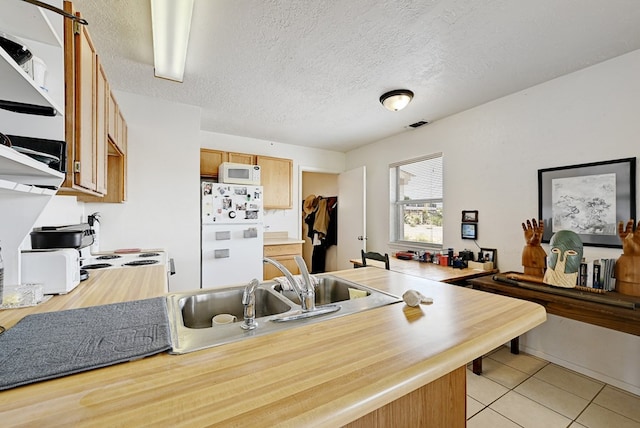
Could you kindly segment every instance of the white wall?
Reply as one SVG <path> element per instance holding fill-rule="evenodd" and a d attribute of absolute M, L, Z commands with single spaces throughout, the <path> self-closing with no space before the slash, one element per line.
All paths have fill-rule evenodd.
<path fill-rule="evenodd" d="M 638 155 L 640 95 L 640 50 L 634 52 L 528 89 L 433 123 L 374 143 L 347 153 L 347 169 L 367 165 L 367 234 L 371 248 L 389 248 L 389 206 L 387 198 L 373 189 L 388 189 L 388 167 L 390 163 L 439 152 L 444 155 L 445 217 L 444 246 L 478 251 L 472 242 L 460 240 L 461 210 L 479 210 L 479 246 L 498 249 L 498 264 L 501 271 L 522 271 L 521 252 L 524 245 L 521 222 L 537 217 L 537 169 L 631 157 Z M 546 325 L 527 334 L 524 342 L 528 351 L 560 363 L 573 362 L 573 368 L 605 380 L 636 393 L 640 393 L 640 374 L 635 369 L 640 349 L 640 338 L 580 323 L 572 323 L 572 340 L 567 340 L 562 333 L 567 328 L 563 318 L 551 317 Z M 585 247 L 584 255 L 588 259 L 603 257 L 617 258 L 622 250 Z"/>
<path fill-rule="evenodd" d="M 201 148 L 206 148 L 232 152 L 246 153 L 291 159 L 293 160 L 293 210 L 266 210 L 264 218 L 266 232 L 287 232 L 290 238 L 301 238 L 301 218 L 300 213 L 301 201 L 299 179 L 300 169 L 339 172 L 344 171 L 345 159 L 345 154 L 333 151 L 316 149 L 250 138 L 203 131 L 201 135 Z"/>
<path fill-rule="evenodd" d="M 116 98 L 127 122 L 128 129 L 127 168 L 127 201 L 122 204 L 85 203 L 85 212 L 89 214 L 96 211 L 101 213 L 100 235 L 100 247 L 101 251 L 122 248 L 165 248 L 175 261 L 176 274 L 170 277 L 170 292 L 200 288 L 200 237 L 199 156 L 200 108 L 122 92 L 115 92 Z"/>

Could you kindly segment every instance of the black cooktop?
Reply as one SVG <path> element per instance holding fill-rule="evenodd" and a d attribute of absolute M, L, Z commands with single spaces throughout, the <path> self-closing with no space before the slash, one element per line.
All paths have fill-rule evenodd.
<path fill-rule="evenodd" d="M 103 255 L 96 258 L 98 260 L 107 260 L 121 258 L 122 256 L 113 254 L 115 255 Z"/>
<path fill-rule="evenodd" d="M 155 257 L 160 256 L 160 253 L 153 252 L 149 252 L 147 253 L 143 253 L 137 256 L 142 258 L 151 257 Z"/>
<path fill-rule="evenodd" d="M 152 260 L 146 259 L 148 260 L 135 260 L 124 264 L 124 265 L 129 266 L 136 266 L 149 265 L 154 264 L 159 262 L 156 260 Z"/>
<path fill-rule="evenodd" d="M 106 263 L 96 263 L 94 264 L 83 265 L 82 268 L 83 269 L 96 269 L 107 268 L 112 266 L 112 264 Z"/>

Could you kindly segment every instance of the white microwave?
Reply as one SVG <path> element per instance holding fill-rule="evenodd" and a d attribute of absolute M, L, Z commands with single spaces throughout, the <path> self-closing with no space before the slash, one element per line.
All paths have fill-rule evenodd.
<path fill-rule="evenodd" d="M 236 163 L 224 162 L 219 165 L 218 182 L 222 183 L 233 184 L 260 185 L 260 166 L 256 165 L 240 164 Z"/>

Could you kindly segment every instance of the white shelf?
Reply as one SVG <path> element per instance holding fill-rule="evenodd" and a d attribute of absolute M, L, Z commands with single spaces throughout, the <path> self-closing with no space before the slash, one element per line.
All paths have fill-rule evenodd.
<path fill-rule="evenodd" d="M 27 185 L 48 186 L 53 186 L 58 187 L 64 179 L 65 174 L 50 168 L 45 164 L 34 159 L 24 154 L 18 152 L 7 146 L 0 145 L 0 179 L 8 181 Z"/>
<path fill-rule="evenodd" d="M 22 39 L 35 56 L 40 57 L 47 65 L 47 83 L 50 93 L 38 87 L 33 80 L 4 50 L 0 48 L 0 99 L 13 102 L 54 108 L 58 114 L 54 117 L 29 115 L 0 110 L 0 119 L 3 123 L 2 133 L 64 140 L 64 67 L 63 20 L 61 16 L 20 0 L 0 0 L 0 31 Z M 9 284 L 20 284 L 20 247 L 33 226 L 64 180 L 65 174 L 50 168 L 45 164 L 0 144 L 0 210 L 3 220 L 0 224 L 0 244 L 4 261 L 4 283 Z M 61 8 L 63 0 L 44 0 L 50 5 Z"/>
<path fill-rule="evenodd" d="M 39 42 L 59 47 L 63 46 L 61 38 L 56 31 L 48 17 L 49 12 L 38 7 L 20 0 L 4 0 L 2 3 L 0 17 L 0 31 L 22 38 L 39 41 Z M 45 3 L 61 8 L 62 6 L 61 1 L 45 1 Z"/>
<path fill-rule="evenodd" d="M 36 85 L 33 79 L 2 49 L 0 49 L 0 74 L 2 78 L 0 81 L 0 90 L 1 98 L 4 100 L 54 108 L 59 116 L 62 116 L 64 111 L 51 98 L 48 94 Z"/>
<path fill-rule="evenodd" d="M 25 238 L 32 228 L 35 222 L 57 191 L 64 179 L 65 175 L 48 167 L 48 166 L 14 150 L 6 146 L 0 146 L 0 212 L 2 212 L 2 222 L 0 226 L 0 244 L 4 261 L 4 279 L 7 284 L 20 284 L 20 246 Z"/>
<path fill-rule="evenodd" d="M 63 69 L 63 20 L 61 16 L 49 11 L 20 0 L 0 1 L 0 31 L 22 39 L 34 55 L 44 59 L 48 66 L 49 70 L 47 81 L 55 84 L 53 80 L 64 79 L 57 68 Z M 64 113 L 64 90 L 63 86 L 53 88 L 53 96 L 38 87 L 30 76 L 12 59 L 6 51 L 0 48 L 0 94 L 2 100 L 48 107 L 55 109 L 58 117 L 62 117 Z M 58 8 L 62 8 L 62 0 L 44 0 L 49 4 Z"/>
<path fill-rule="evenodd" d="M 56 194 L 56 190 L 45 188 L 40 187 L 32 185 L 26 185 L 6 180 L 0 179 L 0 195 L 17 194 L 22 193 L 32 195 L 37 195 L 52 196 Z"/>

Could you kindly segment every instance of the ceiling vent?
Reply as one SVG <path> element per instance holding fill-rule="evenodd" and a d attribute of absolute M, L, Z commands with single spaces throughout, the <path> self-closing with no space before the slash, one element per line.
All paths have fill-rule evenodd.
<path fill-rule="evenodd" d="M 412 124 L 408 125 L 409 128 L 413 128 L 414 129 L 420 127 L 429 123 L 430 122 L 424 121 L 419 121 Z"/>

